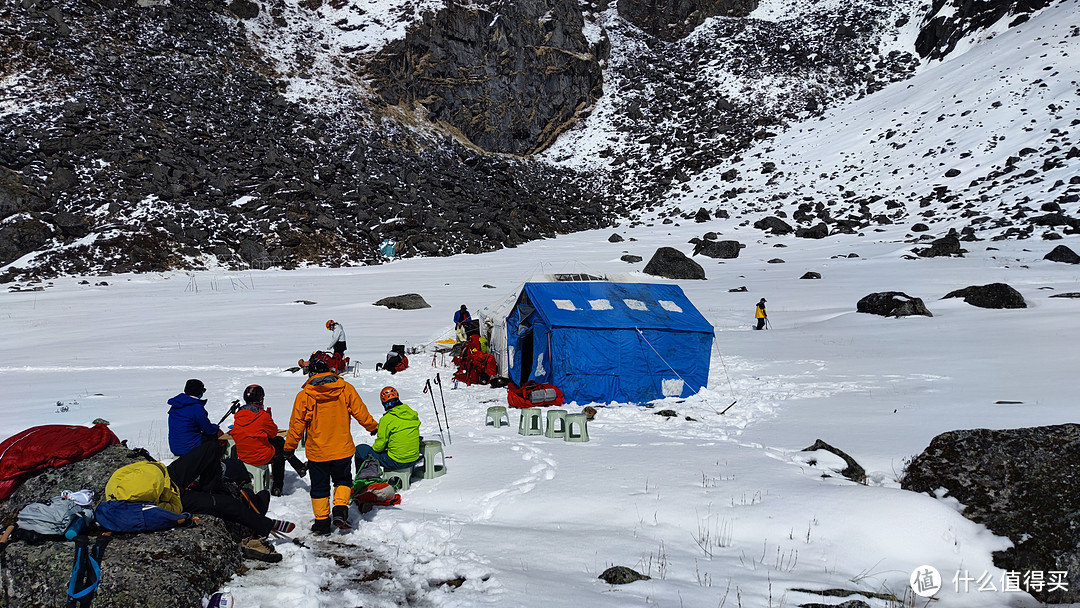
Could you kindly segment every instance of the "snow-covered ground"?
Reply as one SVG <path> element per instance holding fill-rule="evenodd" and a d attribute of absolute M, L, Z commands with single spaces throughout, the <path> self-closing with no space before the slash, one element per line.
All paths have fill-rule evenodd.
<path fill-rule="evenodd" d="M 62 279 L 43 291 L 0 293 L 1 379 L 6 390 L 0 436 L 45 423 L 87 424 L 101 416 L 130 444 L 167 458 L 165 402 L 192 376 L 207 383 L 211 418 L 221 417 L 247 384 L 261 383 L 280 426 L 304 378 L 284 370 L 330 339 L 323 322 L 332 317 L 346 327 L 351 356 L 363 360 L 358 377 L 348 377 L 378 417 L 378 389 L 391 383 L 421 415 L 425 437 L 440 436 L 430 396 L 421 389 L 438 372 L 445 383 L 447 476 L 418 482 L 402 493 L 402 505 L 357 515 L 357 530 L 323 539 L 311 537 L 307 483 L 288 471 L 285 496 L 273 500 L 270 515 L 295 521 L 306 548 L 279 542 L 282 564 L 258 564 L 226 585 L 239 606 L 741 606 L 793 606 L 821 599 L 794 589 L 845 589 L 894 594 L 900 601 L 864 598 L 873 606 L 909 605 L 908 576 L 920 564 L 934 565 L 947 580 L 938 606 L 1038 605 L 1021 593 L 951 591 L 955 571 L 1001 578 L 989 555 L 1009 543 L 959 515 L 954 504 L 897 488 L 905 462 L 940 432 L 961 428 L 1002 428 L 1071 422 L 1074 393 L 1066 380 L 1076 368 L 1077 300 L 1048 297 L 1080 289 L 1077 267 L 1041 260 L 1052 244 L 1041 241 L 970 242 L 965 258 L 909 260 L 899 227 L 874 239 L 854 237 L 752 240 L 730 222 L 622 230 L 627 242 L 607 243 L 611 231 L 582 233 L 479 256 L 406 260 L 369 268 L 123 276 Z M 425 354 L 412 355 L 410 369 L 393 377 L 373 370 L 393 342 L 419 346 L 443 336 L 462 302 L 474 311 L 497 301 L 534 273 L 568 270 L 613 273 L 642 269 L 618 260 L 625 251 L 648 259 L 659 245 L 691 250 L 686 241 L 711 229 L 747 244 L 737 260 L 701 259 L 709 280 L 679 282 L 717 331 L 709 387 L 693 398 L 660 402 L 653 408 L 608 403 L 589 426 L 588 444 L 517 435 L 515 411 L 508 429 L 484 426 L 486 407 L 505 402 L 505 391 L 481 386 L 451 388 L 451 370 Z M 888 319 L 854 312 L 858 298 L 887 289 L 923 298 L 935 317 Z M 941 296 L 954 289 L 1002 281 L 1024 294 L 1029 309 L 984 310 Z M 869 485 L 855 485 L 831 471 L 841 463 L 830 454 L 800 452 L 819 438 L 848 452 L 869 471 Z M 615 588 L 596 578 L 611 564 L 636 568 L 653 579 Z M 416 292 L 433 308 L 395 312 L 371 304 L 382 297 Z M 772 330 L 751 331 L 754 302 L 767 297 Z M 820 281 L 798 279 L 811 269 L 824 275 Z M 371 441 L 366 432 L 354 426 L 356 441 Z M 656 415 L 659 409 L 674 409 L 674 419 Z M 439 583 L 464 577 L 457 589 Z"/>

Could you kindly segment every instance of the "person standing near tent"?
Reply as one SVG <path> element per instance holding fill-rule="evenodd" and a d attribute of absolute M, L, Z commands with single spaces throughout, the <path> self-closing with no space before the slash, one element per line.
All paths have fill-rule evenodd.
<path fill-rule="evenodd" d="M 362 444 L 356 448 L 354 459 L 358 472 L 363 461 L 370 456 L 374 457 L 384 469 L 396 470 L 408 468 L 416 463 L 420 456 L 420 422 L 417 412 L 400 400 L 399 395 L 394 387 L 388 386 L 382 389 L 379 397 L 386 412 L 379 421 L 376 440 L 373 445 Z"/>
<path fill-rule="evenodd" d="M 467 309 L 466 305 L 462 304 L 459 310 L 455 312 L 454 316 L 455 330 L 459 342 L 464 342 L 466 339 L 464 325 L 467 321 L 471 320 L 471 315 Z"/>
<path fill-rule="evenodd" d="M 353 386 L 331 372 L 326 361 L 320 358 L 312 358 L 308 366 L 309 377 L 295 399 L 284 447 L 286 458 L 292 457 L 302 437 L 306 434 L 306 452 L 310 477 L 310 494 L 315 521 L 311 527 L 312 532 L 322 535 L 330 534 L 332 524 L 342 529 L 348 529 L 348 507 L 352 492 L 351 462 L 356 450 L 351 431 L 350 417 L 374 435 L 379 427 Z M 331 481 L 333 485 L 333 508 L 331 511 Z"/>
<path fill-rule="evenodd" d="M 327 349 L 332 351 L 339 355 L 343 355 L 346 349 L 346 338 L 343 326 L 339 323 L 331 319 L 326 322 L 326 329 L 333 332 L 330 343 Z"/>
<path fill-rule="evenodd" d="M 765 298 L 761 298 L 756 306 L 755 313 L 755 317 L 757 320 L 756 330 L 761 330 L 766 327 L 767 317 L 765 302 L 766 303 Z"/>

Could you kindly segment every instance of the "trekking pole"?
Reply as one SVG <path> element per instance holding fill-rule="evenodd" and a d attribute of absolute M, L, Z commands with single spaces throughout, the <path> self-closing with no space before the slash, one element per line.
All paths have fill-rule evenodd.
<path fill-rule="evenodd" d="M 240 400 L 233 400 L 231 408 L 228 411 L 219 421 L 217 424 L 219 426 L 223 423 L 225 419 L 234 414 L 239 409 L 240 405 Z"/>
<path fill-rule="evenodd" d="M 423 390 L 424 393 L 428 394 L 431 398 L 433 406 L 437 420 L 440 435 L 440 439 L 444 439 L 443 436 L 443 430 L 437 407 L 436 408 L 433 392 L 431 388 L 431 383 L 430 379 L 426 381 L 425 386 Z"/>
<path fill-rule="evenodd" d="M 446 427 L 448 443 L 452 445 L 452 439 L 450 431 L 449 418 L 445 406 L 445 400 L 441 383 L 440 373 L 437 373 L 435 379 L 435 384 L 439 386 L 440 392 L 440 400 L 442 404 L 443 414 L 443 418 L 447 420 Z"/>

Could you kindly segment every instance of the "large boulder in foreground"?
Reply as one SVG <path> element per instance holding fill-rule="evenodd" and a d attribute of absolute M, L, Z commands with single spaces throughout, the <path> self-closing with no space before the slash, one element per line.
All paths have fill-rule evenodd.
<path fill-rule="evenodd" d="M 179 606 L 200 606 L 202 597 L 217 590 L 241 569 L 243 559 L 239 546 L 243 530 L 209 515 L 201 515 L 194 527 L 150 533 L 114 535 L 103 553 L 101 583 L 93 602 L 94 608 L 173 608 Z M 65 608 L 74 555 L 74 543 L 70 541 L 53 541 L 36 544 L 13 540 L 0 555 L 0 606 L 31 606 Z M 99 501 L 104 494 L 105 484 L 116 469 L 144 458 L 124 445 L 112 445 L 92 457 L 55 469 L 48 469 L 26 479 L 15 492 L 0 504 L 0 521 L 9 525 L 25 504 L 58 496 L 65 489 L 91 489 Z"/>
<path fill-rule="evenodd" d="M 988 285 L 976 286 L 970 286 L 963 289 L 953 291 L 945 295 L 942 299 L 953 298 L 963 298 L 965 302 L 976 307 L 994 309 L 1004 309 L 1027 308 L 1026 303 L 1022 295 L 1009 285 L 1002 283 L 993 283 Z"/>
<path fill-rule="evenodd" d="M 705 272 L 702 266 L 678 250 L 670 247 L 660 247 L 654 254 L 642 272 L 648 274 L 673 279 L 706 279 Z"/>
<path fill-rule="evenodd" d="M 917 315 L 933 317 L 932 313 L 928 311 L 920 298 L 912 297 L 902 292 L 890 291 L 869 294 L 857 302 L 857 312 L 872 314 L 889 317 L 896 317 Z"/>
<path fill-rule="evenodd" d="M 963 515 L 1012 540 L 1015 547 L 994 553 L 994 564 L 1006 571 L 1024 571 L 1067 572 L 1067 589 L 1030 591 L 1038 600 L 1052 604 L 1080 602 L 1080 492 L 1075 491 L 1080 484 L 1080 424 L 1001 430 L 980 429 L 951 431 L 935 437 L 924 451 L 912 460 L 901 483 L 903 489 L 936 495 L 940 487 L 964 506 Z"/>

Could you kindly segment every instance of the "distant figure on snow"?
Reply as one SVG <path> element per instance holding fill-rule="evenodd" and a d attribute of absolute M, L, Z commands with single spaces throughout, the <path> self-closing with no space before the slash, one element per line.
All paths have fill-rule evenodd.
<path fill-rule="evenodd" d="M 759 302 L 756 304 L 755 317 L 757 320 L 756 330 L 761 330 L 766 328 L 767 316 L 765 303 L 766 303 L 765 298 L 761 298 Z"/>
<path fill-rule="evenodd" d="M 326 322 L 326 328 L 333 332 L 331 340 L 327 350 L 331 350 L 339 355 L 343 355 L 347 347 L 345 333 L 342 325 L 331 319 Z"/>
<path fill-rule="evenodd" d="M 466 305 L 462 304 L 459 310 L 455 312 L 454 317 L 455 329 L 458 342 L 464 342 L 467 337 L 465 334 L 464 324 L 471 319 L 471 315 L 467 309 Z"/>
<path fill-rule="evenodd" d="M 206 400 L 201 398 L 205 392 L 204 384 L 199 379 L 189 379 L 185 385 L 184 392 L 168 400 L 170 407 L 168 418 L 168 438 L 170 450 L 178 458 L 207 441 L 214 441 L 222 434 L 218 426 L 210 422 L 205 406 Z"/>

